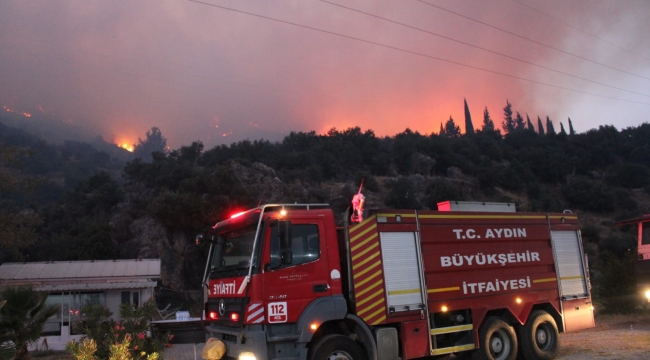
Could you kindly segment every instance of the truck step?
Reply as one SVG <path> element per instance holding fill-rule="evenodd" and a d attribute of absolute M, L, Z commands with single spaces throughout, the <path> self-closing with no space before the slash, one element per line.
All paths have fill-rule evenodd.
<path fill-rule="evenodd" d="M 457 352 L 465 351 L 475 349 L 475 345 L 473 344 L 468 344 L 466 345 L 454 346 L 450 347 L 435 349 L 431 350 L 431 355 L 436 355 L 449 354 Z"/>
<path fill-rule="evenodd" d="M 433 335 L 437 335 L 467 331 L 473 330 L 473 325 L 471 324 L 467 324 L 469 325 L 461 325 L 448 327 L 440 328 L 434 328 L 430 330 L 430 334 Z"/>

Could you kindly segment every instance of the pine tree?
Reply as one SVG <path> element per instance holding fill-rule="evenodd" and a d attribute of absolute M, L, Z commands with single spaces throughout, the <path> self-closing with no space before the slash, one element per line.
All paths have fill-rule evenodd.
<path fill-rule="evenodd" d="M 502 127 L 505 133 L 510 133 L 515 130 L 516 126 L 513 117 L 512 105 L 507 99 L 507 103 L 506 105 L 503 109 L 504 113 L 504 120 L 502 123 Z"/>
<path fill-rule="evenodd" d="M 539 116 L 538 117 L 538 132 L 540 135 L 544 135 L 545 133 L 542 122 Z"/>
<path fill-rule="evenodd" d="M 484 111 L 483 118 L 482 131 L 489 131 L 494 132 L 495 128 L 494 123 L 490 116 L 487 106 L 486 106 Z"/>
<path fill-rule="evenodd" d="M 442 123 L 441 121 L 439 135 L 442 136 L 446 136 L 446 133 Z"/>
<path fill-rule="evenodd" d="M 546 131 L 548 135 L 556 135 L 552 121 L 551 121 L 549 116 L 547 116 L 546 119 L 546 125 L 547 129 Z"/>
<path fill-rule="evenodd" d="M 451 115 L 450 116 L 449 120 L 445 123 L 444 131 L 446 136 L 450 138 L 457 138 L 461 136 L 460 127 L 456 125 Z"/>
<path fill-rule="evenodd" d="M 524 130 L 525 128 L 525 123 L 523 118 L 518 111 L 517 113 L 516 111 L 516 116 L 514 120 L 515 128 L 517 130 Z"/>
<path fill-rule="evenodd" d="M 533 125 L 528 114 L 526 112 L 527 120 L 527 129 L 531 131 L 535 132 L 534 126 Z"/>
<path fill-rule="evenodd" d="M 466 99 L 464 99 L 465 122 L 465 133 L 468 134 L 474 134 L 474 129 L 473 124 L 471 118 L 471 116 Z"/>
<path fill-rule="evenodd" d="M 575 135 L 575 134 L 572 124 L 570 117 L 568 118 L 569 130 L 569 135 Z"/>

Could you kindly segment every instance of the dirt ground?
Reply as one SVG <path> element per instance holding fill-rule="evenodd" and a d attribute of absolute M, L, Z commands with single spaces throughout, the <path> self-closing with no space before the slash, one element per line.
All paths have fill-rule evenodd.
<path fill-rule="evenodd" d="M 561 335 L 561 346 L 557 360 L 589 360 L 593 359 L 604 360 L 641 360 L 650 359 L 650 314 L 645 315 L 628 315 L 596 316 L 596 328 Z M 200 354 L 203 344 L 197 344 L 195 351 L 194 344 L 178 344 L 164 353 L 165 360 L 193 360 L 196 352 L 197 359 L 201 358 Z M 60 352 L 55 354 L 35 354 L 31 360 L 47 360 L 74 359 L 70 356 L 65 356 Z"/>
<path fill-rule="evenodd" d="M 612 316 L 596 316 L 596 328 L 573 333 L 561 334 L 561 346 L 558 360 L 618 359 L 637 360 L 650 359 L 650 315 L 614 315 Z"/>

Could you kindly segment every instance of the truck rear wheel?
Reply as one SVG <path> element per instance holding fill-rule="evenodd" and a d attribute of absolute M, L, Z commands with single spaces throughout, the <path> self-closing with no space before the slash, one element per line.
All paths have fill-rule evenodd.
<path fill-rule="evenodd" d="M 336 334 L 323 337 L 310 351 L 309 360 L 366 360 L 366 357 L 360 347 L 353 340 L 346 336 Z"/>
<path fill-rule="evenodd" d="M 518 350 L 517 339 L 514 329 L 508 323 L 497 317 L 491 317 L 486 319 L 480 328 L 479 333 L 480 348 L 474 352 L 472 358 L 475 360 L 515 360 L 517 356 L 517 348 Z"/>
<path fill-rule="evenodd" d="M 540 310 L 536 310 L 531 313 L 526 324 L 517 328 L 517 334 L 521 344 L 520 350 L 526 360 L 550 360 L 555 358 L 559 349 L 559 332 L 554 319 L 551 315 L 544 311 Z"/>

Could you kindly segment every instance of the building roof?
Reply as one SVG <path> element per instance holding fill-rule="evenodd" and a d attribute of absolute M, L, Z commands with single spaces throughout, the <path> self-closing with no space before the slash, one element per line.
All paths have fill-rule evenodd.
<path fill-rule="evenodd" d="M 156 287 L 157 283 L 154 281 L 132 281 L 128 282 L 112 282 L 80 283 L 50 284 L 35 285 L 33 290 L 47 292 L 74 291 L 94 291 L 101 290 L 124 289 L 140 289 Z"/>
<path fill-rule="evenodd" d="M 136 278 L 158 279 L 161 274 L 161 264 L 160 259 L 137 259 L 135 260 L 107 260 L 44 262 L 20 263 L 5 263 L 0 266 L 0 282 L 34 282 L 79 281 L 119 279 Z"/>

